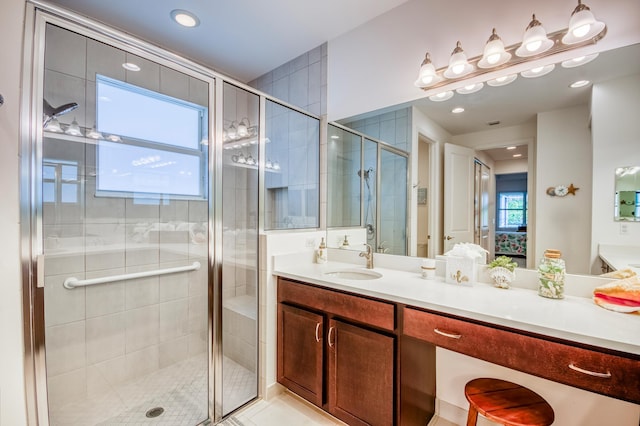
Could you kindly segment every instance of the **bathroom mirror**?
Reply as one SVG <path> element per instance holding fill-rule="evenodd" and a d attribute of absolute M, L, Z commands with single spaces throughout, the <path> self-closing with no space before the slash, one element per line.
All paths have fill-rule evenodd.
<path fill-rule="evenodd" d="M 625 167 L 618 167 L 615 171 L 615 208 L 614 219 L 617 221 L 640 221 L 640 166 L 629 166 Z"/>
<path fill-rule="evenodd" d="M 450 100 L 443 102 L 434 102 L 425 97 L 408 104 L 393 106 L 340 120 L 341 124 L 347 125 L 355 121 L 411 106 L 416 108 L 451 135 L 447 142 L 455 143 L 460 136 L 484 131 L 524 125 L 530 126 L 535 133 L 537 113 L 583 105 L 587 108 L 592 108 L 591 101 L 592 85 L 578 89 L 567 89 L 570 82 L 587 79 L 593 83 L 601 83 L 633 75 L 640 75 L 640 45 L 636 44 L 600 53 L 595 60 L 582 66 L 570 68 L 561 67 L 559 63 L 553 72 L 540 78 L 528 79 L 520 76 L 511 84 L 501 87 L 487 87 L 475 93 L 466 95 L 457 94 Z M 535 164 L 538 171 L 554 166 L 546 164 L 542 159 L 531 157 L 529 164 Z M 540 223 L 545 221 L 539 210 L 537 219 L 531 210 L 529 223 Z M 452 114 L 453 106 L 462 106 L 466 111 L 462 114 Z M 408 182 L 410 188 L 417 183 L 417 171 L 414 169 L 413 182 Z M 588 176 L 584 176 L 580 185 L 591 184 Z M 533 231 L 528 236 L 531 245 L 535 244 Z M 555 199 L 556 205 L 573 198 Z M 411 203 L 418 203 L 415 192 L 412 196 Z M 443 181 L 437 181 L 434 186 L 441 186 Z M 442 237 L 433 234 L 431 240 Z M 525 140 L 524 152 L 526 157 L 527 149 Z M 637 220 L 622 217 L 621 220 Z M 572 182 L 560 182 L 567 185 Z M 419 155 L 416 151 L 411 156 Z M 559 141 L 563 137 L 558 135 Z"/>

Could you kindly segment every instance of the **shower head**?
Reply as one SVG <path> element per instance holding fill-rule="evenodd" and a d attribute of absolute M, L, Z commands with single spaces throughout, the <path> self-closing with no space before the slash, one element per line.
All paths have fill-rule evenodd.
<path fill-rule="evenodd" d="M 52 119 L 58 117 L 74 110 L 78 107 L 78 103 L 74 102 L 69 103 L 53 108 L 47 101 L 43 99 L 43 105 L 44 121 L 43 125 L 45 125 Z"/>
<path fill-rule="evenodd" d="M 360 177 L 362 177 L 362 172 L 364 172 L 364 179 L 368 180 L 369 178 L 370 173 L 375 171 L 374 170 L 373 167 L 371 167 L 367 169 L 363 171 L 364 170 L 359 170 L 357 171 L 357 175 Z"/>

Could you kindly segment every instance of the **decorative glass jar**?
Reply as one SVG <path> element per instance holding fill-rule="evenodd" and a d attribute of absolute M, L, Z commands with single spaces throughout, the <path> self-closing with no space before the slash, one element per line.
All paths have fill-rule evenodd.
<path fill-rule="evenodd" d="M 544 251 L 544 256 L 539 265 L 538 269 L 539 291 L 539 295 L 545 297 L 555 299 L 560 299 L 564 298 L 565 261 L 561 257 L 561 251 L 549 249 Z"/>

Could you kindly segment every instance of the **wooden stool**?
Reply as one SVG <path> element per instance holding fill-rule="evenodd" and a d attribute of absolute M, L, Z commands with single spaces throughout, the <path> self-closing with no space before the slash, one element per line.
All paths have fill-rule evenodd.
<path fill-rule="evenodd" d="M 499 379 L 487 378 L 480 378 L 469 381 L 465 387 L 465 395 L 470 404 L 467 426 L 476 426 L 478 413 L 493 421 L 498 422 L 506 426 L 547 426 L 552 424 L 554 420 L 554 412 L 551 406 L 538 394 L 520 385 Z"/>

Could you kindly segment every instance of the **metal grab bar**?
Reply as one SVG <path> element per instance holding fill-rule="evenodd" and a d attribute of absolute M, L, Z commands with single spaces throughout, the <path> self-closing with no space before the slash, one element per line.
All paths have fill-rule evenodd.
<path fill-rule="evenodd" d="M 156 270 L 139 272 L 91 279 L 79 280 L 74 277 L 67 278 L 63 284 L 64 287 L 71 290 L 77 287 L 82 287 L 113 282 L 155 276 L 163 275 L 181 272 L 185 272 L 199 270 L 201 266 L 200 262 L 195 261 L 190 265 Z"/>

